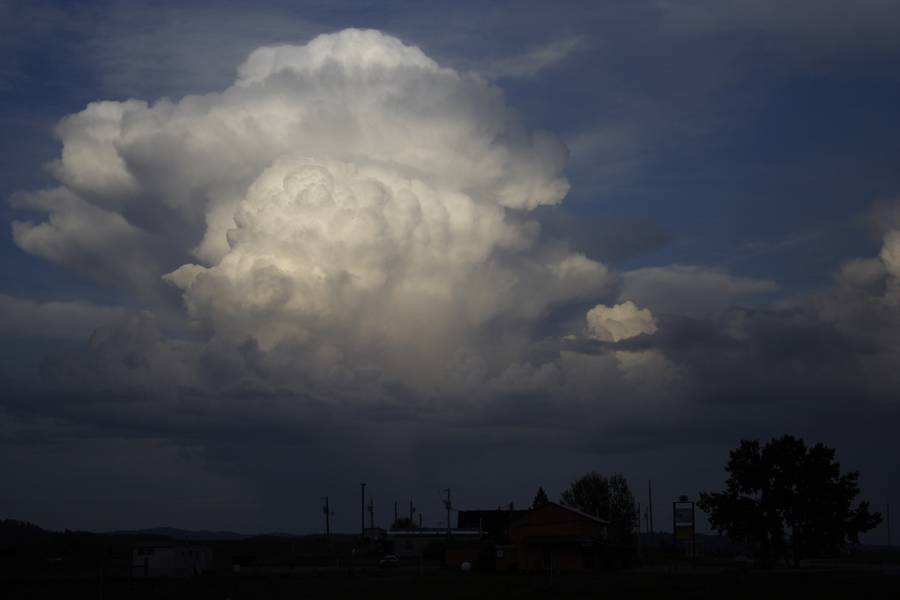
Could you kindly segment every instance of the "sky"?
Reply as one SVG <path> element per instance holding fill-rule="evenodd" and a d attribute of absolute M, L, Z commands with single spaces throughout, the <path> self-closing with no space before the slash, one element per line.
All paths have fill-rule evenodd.
<path fill-rule="evenodd" d="M 788 432 L 835 447 L 843 468 L 861 471 L 862 496 L 879 509 L 900 495 L 900 395 L 900 5 L 891 1 L 637 0 L 630 2 L 82 2 L 0 2 L 0 195 L 2 279 L 0 283 L 0 476 L 5 482 L 0 514 L 57 529 L 115 530 L 157 526 L 302 533 L 322 530 L 321 497 L 329 496 L 337 531 L 359 527 L 359 482 L 367 482 L 380 524 L 412 498 L 428 526 L 443 524 L 442 490 L 450 487 L 458 509 L 529 504 L 540 485 L 553 497 L 588 470 L 624 473 L 643 505 L 652 479 L 657 529 L 677 495 L 721 489 L 728 450 L 744 439 L 768 439 Z M 865 539 L 884 542 L 883 525 Z"/>

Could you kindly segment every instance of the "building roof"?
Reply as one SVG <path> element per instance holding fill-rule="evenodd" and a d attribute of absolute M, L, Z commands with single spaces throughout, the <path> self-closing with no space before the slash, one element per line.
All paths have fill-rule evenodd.
<path fill-rule="evenodd" d="M 561 508 L 576 514 L 584 518 L 589 519 L 598 523 L 606 525 L 609 525 L 609 521 L 595 516 L 585 512 L 577 508 L 556 502 L 551 501 L 543 506 L 552 505 Z M 534 510 L 539 510 L 540 508 Z"/>
<path fill-rule="evenodd" d="M 387 531 L 387 537 L 445 537 L 448 529 L 430 528 L 424 529 L 394 530 Z M 460 537 L 477 537 L 481 535 L 480 531 L 476 529 L 450 529 L 450 535 Z"/>
<path fill-rule="evenodd" d="M 510 521 L 522 515 L 526 514 L 528 510 L 493 509 L 489 510 L 462 510 L 458 511 L 457 520 L 457 527 L 463 529 L 469 529 L 494 530 L 500 528 L 508 528 Z"/>

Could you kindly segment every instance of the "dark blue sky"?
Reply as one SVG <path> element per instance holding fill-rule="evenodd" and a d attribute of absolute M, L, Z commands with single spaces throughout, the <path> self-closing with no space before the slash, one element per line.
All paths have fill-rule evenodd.
<path fill-rule="evenodd" d="M 898 306 L 892 303 L 893 272 L 882 235 L 900 226 L 900 11 L 893 2 L 867 1 L 848 11 L 844 2 L 740 2 L 641 0 L 633 2 L 332 2 L 1 2 L 0 10 L 0 216 L 8 228 L 0 240 L 4 380 L 10 392 L 0 408 L 4 475 L 24 482 L 13 498 L 0 501 L 0 515 L 32 519 L 53 526 L 108 528 L 162 524 L 307 530 L 317 527 L 316 517 L 291 520 L 289 506 L 306 485 L 284 476 L 292 468 L 319 488 L 392 436 L 416 441 L 386 445 L 379 460 L 399 462 L 372 475 L 391 495 L 402 494 L 406 472 L 421 490 L 454 479 L 475 504 L 525 500 L 539 484 L 558 488 L 584 468 L 621 469 L 639 482 L 679 464 L 700 466 L 660 479 L 661 494 L 715 486 L 726 450 L 742 436 L 797 431 L 833 444 L 870 478 L 875 499 L 896 488 L 896 446 L 887 430 L 899 422 L 892 366 L 900 355 Z M 153 315 L 169 350 L 185 339 L 209 344 L 198 359 L 207 369 L 225 334 L 186 311 L 172 288 L 154 295 L 113 273 L 116 265 L 50 255 L 14 242 L 10 223 L 60 218 L 22 207 L 19 194 L 60 184 L 44 166 L 62 153 L 53 126 L 96 100 L 159 99 L 219 93 L 234 82 L 237 67 L 256 47 L 297 44 L 350 27 L 378 29 L 418 48 L 445 68 L 475 73 L 501 90 L 528 127 L 552 132 L 569 148 L 569 192 L 562 204 L 534 212 L 548 246 L 560 242 L 607 267 L 616 279 L 595 296 L 566 294 L 513 335 L 503 323 L 526 321 L 511 307 L 470 338 L 563 335 L 593 305 L 630 301 L 651 310 L 659 331 L 615 352 L 663 356 L 682 373 L 652 392 L 635 392 L 628 410 L 599 400 L 595 433 L 574 426 L 579 408 L 547 406 L 552 391 L 497 392 L 468 424 L 439 416 L 458 409 L 407 408 L 420 400 L 400 375 L 384 386 L 397 394 L 363 423 L 338 410 L 306 408 L 308 391 L 269 379 L 265 393 L 238 384 L 226 394 L 245 400 L 259 422 L 242 432 L 241 410 L 190 401 L 226 393 L 187 385 L 164 402 L 145 390 L 141 401 L 115 403 L 132 393 L 106 372 L 96 330 L 111 318 Z M 181 248 L 163 240 L 129 264 L 130 274 L 158 281 L 147 256 L 159 261 L 161 275 L 193 260 L 188 253 L 200 241 L 193 220 L 183 228 L 196 236 Z M 177 521 L 174 498 L 167 510 L 143 507 L 140 499 L 164 471 L 163 487 L 183 488 L 189 507 Z M 273 405 L 295 395 L 308 413 L 283 432 Z M 121 478 L 114 494 L 121 508 L 96 516 L 88 498 L 112 487 L 108 477 Z M 71 507 L 61 513 L 47 498 L 80 477 L 87 483 Z M 538 448 L 535 461 L 551 473 L 542 484 L 515 457 L 520 445 Z M 547 352 L 566 354 L 537 338 L 512 362 L 533 364 Z M 505 425 L 496 420 L 512 397 L 531 422 Z M 692 397 L 685 420 L 659 407 L 666 396 Z M 846 260 L 867 259 L 871 274 L 834 279 Z M 190 485 L 219 489 L 222 502 L 192 501 Z M 84 319 L 83 328 L 62 336 L 47 332 L 64 320 Z M 57 314 L 52 302 L 76 303 L 87 312 Z M 344 447 L 358 429 L 370 429 L 358 450 Z M 135 458 L 134 471 L 108 458 L 110 451 Z M 484 359 L 498 373 L 512 350 Z M 57 463 L 49 447 L 65 451 L 77 467 Z M 305 456 L 333 452 L 324 465 L 309 466 Z M 508 488 L 492 482 L 491 471 L 510 472 Z M 83 239 L 63 251 L 74 258 L 85 247 Z M 273 358 L 260 333 L 258 353 Z M 425 442 L 415 435 L 419 426 L 433 433 Z M 865 415 L 870 409 L 883 417 L 874 426 Z M 131 334 L 107 333 L 110 340 L 132 340 Z M 359 475 L 351 472 L 340 485 L 353 486 Z M 90 366 L 69 366 L 73 353 Z M 563 441 L 573 426 L 579 441 Z"/>

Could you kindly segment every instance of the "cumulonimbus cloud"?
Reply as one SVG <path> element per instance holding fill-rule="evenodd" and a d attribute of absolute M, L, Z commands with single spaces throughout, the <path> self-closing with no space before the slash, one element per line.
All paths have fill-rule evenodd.
<path fill-rule="evenodd" d="M 561 203 L 568 190 L 565 147 L 554 135 L 528 128 L 497 88 L 480 77 L 441 67 L 419 49 L 376 31 L 347 30 L 317 37 L 303 46 L 260 47 L 239 67 L 236 82 L 222 93 L 157 101 L 98 102 L 63 120 L 56 131 L 63 143 L 62 156 L 50 167 L 59 187 L 17 197 L 18 205 L 49 214 L 44 222 L 14 222 L 14 239 L 25 250 L 129 290 L 147 305 L 166 294 L 167 283 L 180 292 L 190 319 L 217 344 L 235 347 L 250 341 L 258 351 L 315 375 L 344 379 L 375 371 L 389 378 L 438 384 L 458 361 L 481 364 L 486 373 L 499 372 L 527 348 L 534 324 L 557 305 L 596 298 L 610 283 L 606 266 L 560 244 L 542 243 L 533 208 Z"/>
<path fill-rule="evenodd" d="M 349 30 L 315 38 L 306 45 L 259 48 L 240 66 L 235 84 L 220 93 L 156 101 L 97 102 L 63 120 L 57 130 L 64 149 L 51 168 L 57 187 L 15 196 L 16 206 L 46 214 L 46 219 L 13 223 L 13 236 L 22 249 L 131 293 L 131 303 L 158 315 L 102 327 L 91 336 L 89 355 L 48 367 L 47 376 L 90 388 L 139 390 L 141 397 L 178 400 L 186 392 L 233 398 L 249 392 L 288 399 L 451 398 L 461 401 L 527 396 L 571 400 L 584 407 L 614 398 L 666 402 L 681 395 L 705 360 L 677 345 L 687 318 L 730 349 L 723 357 L 754 351 L 759 328 L 773 328 L 774 319 L 743 318 L 716 325 L 715 315 L 747 298 L 773 292 L 776 284 L 697 267 L 649 267 L 621 274 L 619 284 L 603 264 L 541 234 L 536 207 L 559 204 L 567 193 L 565 146 L 553 135 L 528 128 L 497 88 L 480 77 L 440 66 L 418 49 L 376 31 Z M 847 265 L 836 289 L 805 314 L 819 325 L 885 345 L 885 327 L 872 327 L 873 306 L 889 321 L 896 312 L 897 236 L 888 231 L 880 258 Z M 721 369 L 745 369 L 746 361 L 736 359 Z"/>

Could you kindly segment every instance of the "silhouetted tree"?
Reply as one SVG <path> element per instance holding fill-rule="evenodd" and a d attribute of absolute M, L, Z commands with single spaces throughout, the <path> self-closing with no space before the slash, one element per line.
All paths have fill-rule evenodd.
<path fill-rule="evenodd" d="M 561 494 L 561 503 L 577 508 L 587 513 L 609 521 L 609 540 L 613 545 L 631 545 L 634 541 L 634 530 L 637 524 L 636 507 L 634 497 L 623 475 L 619 473 L 614 474 L 609 478 L 592 471 L 572 482 L 567 490 Z"/>
<path fill-rule="evenodd" d="M 733 539 L 753 545 L 765 563 L 788 553 L 788 537 L 795 567 L 801 555 L 818 555 L 840 549 L 848 542 L 858 542 L 859 533 L 877 526 L 881 521 L 881 514 L 870 512 L 868 502 L 861 502 L 853 509 L 853 502 L 859 492 L 857 471 L 841 474 L 840 465 L 835 459 L 835 450 L 820 443 L 808 448 L 802 439 L 787 435 L 772 440 L 762 447 L 758 441 L 743 440 L 738 448 L 732 451 L 726 468 L 729 475 L 723 493 L 701 493 L 698 506 L 709 515 L 711 526 Z"/>
<path fill-rule="evenodd" d="M 539 487 L 536 493 L 532 504 L 532 508 L 537 508 L 541 506 L 545 505 L 550 501 L 543 487 Z"/>

